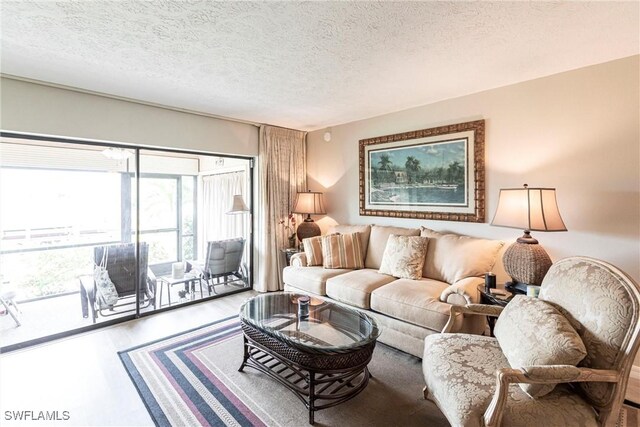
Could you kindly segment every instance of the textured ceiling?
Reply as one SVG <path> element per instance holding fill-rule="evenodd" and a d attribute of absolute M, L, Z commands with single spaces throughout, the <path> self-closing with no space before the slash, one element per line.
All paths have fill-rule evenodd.
<path fill-rule="evenodd" d="M 241 2 L 181 1 L 1 1 L 2 73 L 223 116 L 307 130 L 316 129 L 417 106 L 640 53 L 639 2 Z"/>

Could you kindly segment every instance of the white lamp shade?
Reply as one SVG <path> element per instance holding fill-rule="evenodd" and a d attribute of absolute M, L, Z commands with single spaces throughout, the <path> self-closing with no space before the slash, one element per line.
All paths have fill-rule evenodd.
<path fill-rule="evenodd" d="M 250 211 L 249 210 L 243 199 L 242 195 L 234 195 L 233 198 L 233 203 L 230 211 L 227 212 L 227 214 L 238 214 L 246 212 Z"/>
<path fill-rule="evenodd" d="M 322 215 L 326 214 L 326 210 L 325 210 L 322 197 L 322 193 L 318 192 L 301 192 L 297 193 L 296 200 L 294 206 L 293 213 L 304 214 L 309 214 Z"/>
<path fill-rule="evenodd" d="M 495 215 L 491 224 L 494 225 L 533 231 L 568 231 L 560 215 L 556 199 L 556 192 L 554 188 L 530 188 L 525 185 L 525 188 L 507 189 L 501 189 L 498 204 Z"/>

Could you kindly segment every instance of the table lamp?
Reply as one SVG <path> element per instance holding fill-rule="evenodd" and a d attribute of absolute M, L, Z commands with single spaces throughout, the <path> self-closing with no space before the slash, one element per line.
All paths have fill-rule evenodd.
<path fill-rule="evenodd" d="M 556 192 L 554 188 L 531 188 L 525 183 L 523 188 L 501 189 L 497 208 L 491 225 L 524 229 L 524 234 L 504 252 L 503 261 L 505 270 L 511 277 L 513 281 L 505 285 L 507 289 L 525 294 L 527 285 L 540 285 L 552 263 L 547 253 L 537 240 L 531 236 L 531 231 L 568 231 L 560 215 L 556 199 Z"/>
<path fill-rule="evenodd" d="M 324 206 L 321 192 L 314 192 L 309 191 L 305 192 L 297 192 L 293 213 L 302 214 L 306 214 L 307 216 L 301 224 L 299 224 L 297 231 L 297 236 L 300 241 L 306 238 L 318 236 L 322 233 L 319 227 L 311 218 L 311 215 L 322 215 L 326 214 Z"/>

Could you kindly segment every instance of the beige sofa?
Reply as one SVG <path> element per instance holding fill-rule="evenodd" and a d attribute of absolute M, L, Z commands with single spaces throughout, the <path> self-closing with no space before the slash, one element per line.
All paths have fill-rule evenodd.
<path fill-rule="evenodd" d="M 357 270 L 335 269 L 326 269 L 321 266 L 306 266 L 306 256 L 302 253 L 293 256 L 289 267 L 284 268 L 283 277 L 286 291 L 317 295 L 366 311 L 376 319 L 382 331 L 379 341 L 419 357 L 423 354 L 424 338 L 428 335 L 440 332 L 450 319 L 451 305 L 463 305 L 479 302 L 478 286 L 484 282 L 484 272 L 495 270 L 500 278 L 505 274 L 500 262 L 504 242 L 436 232 L 425 228 L 406 228 L 371 225 L 340 225 L 332 228 L 329 232 L 348 233 L 358 232 L 361 239 L 365 268 Z M 378 273 L 388 238 L 391 234 L 415 236 L 421 235 L 429 238 L 422 279 L 418 280 L 404 279 Z M 485 319 L 476 316 L 458 318 L 454 328 L 455 332 L 482 333 L 485 328 Z"/>

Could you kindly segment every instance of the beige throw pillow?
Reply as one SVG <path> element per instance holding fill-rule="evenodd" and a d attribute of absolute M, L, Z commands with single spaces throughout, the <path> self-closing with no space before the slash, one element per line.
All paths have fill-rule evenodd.
<path fill-rule="evenodd" d="M 480 277 L 492 270 L 497 258 L 498 252 L 505 243 L 501 241 L 477 238 L 449 233 L 450 234 L 441 233 L 422 227 L 420 235 L 430 239 L 422 275 L 428 278 L 452 284 L 467 277 Z"/>
<path fill-rule="evenodd" d="M 382 259 L 388 238 L 391 234 L 398 235 L 420 236 L 420 229 L 416 228 L 414 229 L 398 227 L 372 225 L 369 240 L 369 245 L 365 261 L 365 267 L 378 270 L 381 265 Z"/>
<path fill-rule="evenodd" d="M 361 246 L 361 241 L 358 233 L 351 233 L 349 234 L 337 234 L 322 236 L 322 245 L 323 267 L 329 269 L 360 269 L 364 267 Z"/>
<path fill-rule="evenodd" d="M 396 277 L 417 280 L 422 278 L 422 271 L 428 244 L 427 237 L 395 235 L 391 234 L 388 238 L 379 271 L 379 273 L 386 274 Z"/>
<path fill-rule="evenodd" d="M 306 238 L 302 240 L 302 242 L 307 262 L 307 266 L 318 266 L 323 265 L 322 244 L 322 236 L 315 236 L 317 237 Z"/>
<path fill-rule="evenodd" d="M 366 256 L 369 243 L 369 239 L 371 231 L 371 225 L 342 225 L 338 224 L 329 228 L 328 234 L 342 234 L 359 233 L 363 261 L 366 260 Z"/>
<path fill-rule="evenodd" d="M 534 365 L 577 365 L 587 354 L 585 346 L 581 338 L 569 322 L 555 307 L 543 300 L 522 295 L 518 295 L 512 299 L 499 316 L 495 326 L 494 333 L 503 352 L 512 368 L 516 369 Z M 533 398 L 541 397 L 551 392 L 554 388 L 555 384 L 519 384 L 522 389 Z"/>

